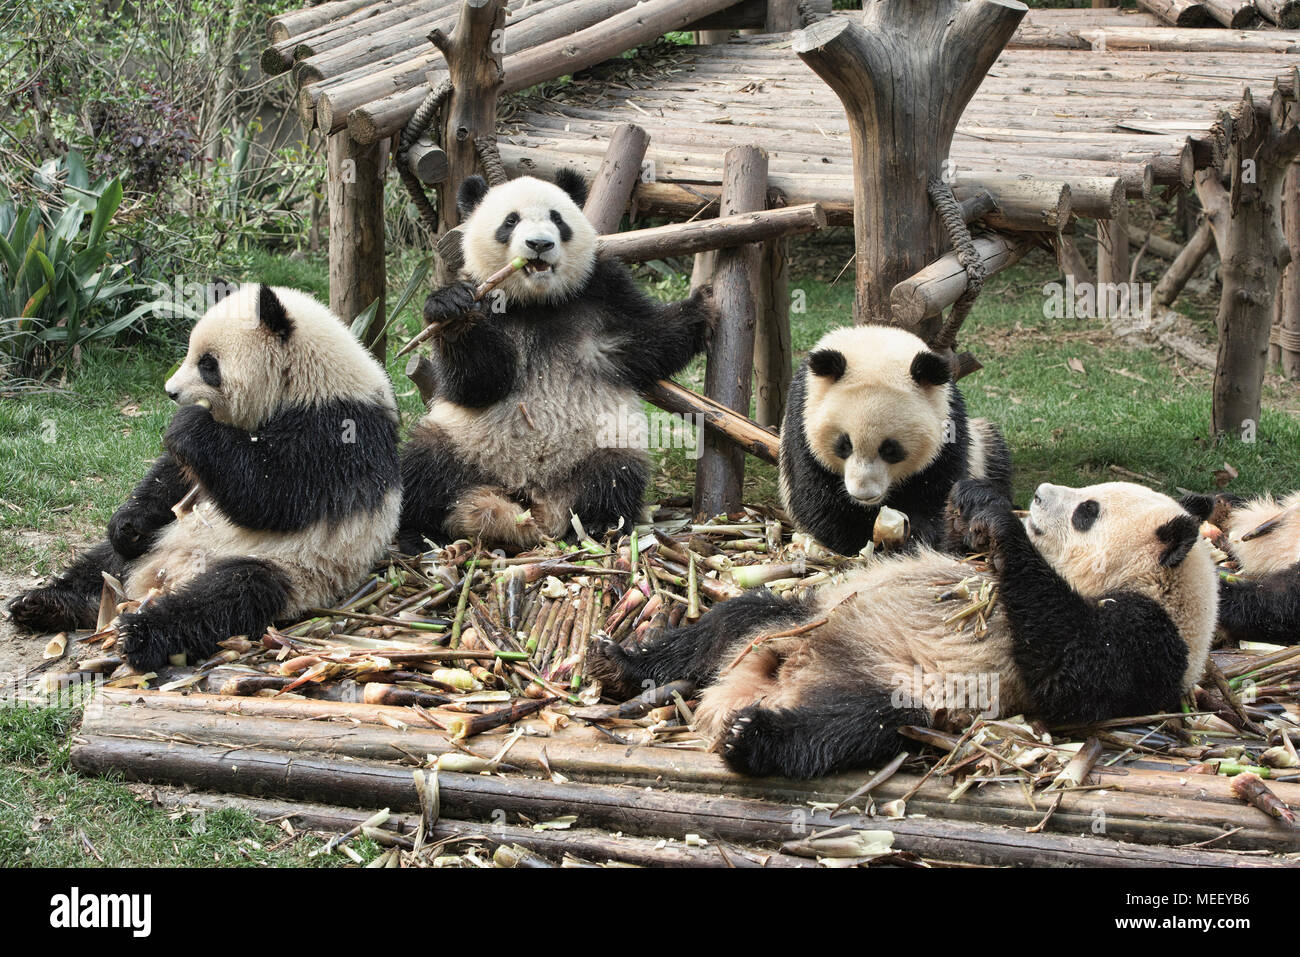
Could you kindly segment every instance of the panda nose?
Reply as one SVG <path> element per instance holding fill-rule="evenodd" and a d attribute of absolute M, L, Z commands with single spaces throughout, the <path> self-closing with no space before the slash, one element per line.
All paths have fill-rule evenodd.
<path fill-rule="evenodd" d="M 551 249 L 555 245 L 553 241 L 542 239 L 528 239 L 525 244 L 535 252 L 539 254 Z"/>
<path fill-rule="evenodd" d="M 179 396 L 179 391 L 168 389 L 166 393 L 170 399 L 174 402 L 178 400 Z"/>

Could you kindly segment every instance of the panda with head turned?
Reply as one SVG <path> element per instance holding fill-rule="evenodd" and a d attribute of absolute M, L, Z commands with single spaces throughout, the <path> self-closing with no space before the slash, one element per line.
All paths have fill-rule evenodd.
<path fill-rule="evenodd" d="M 982 480 L 964 480 L 955 487 L 947 510 L 950 533 L 991 556 L 986 570 L 925 547 L 906 555 L 877 560 L 803 601 L 782 600 L 763 588 L 720 604 L 692 625 L 662 633 L 636 649 L 603 640 L 588 657 L 588 674 L 603 681 L 605 695 L 619 701 L 642 691 L 644 681 L 691 680 L 704 689 L 695 712 L 696 724 L 737 772 L 806 778 L 885 761 L 904 746 L 899 727 L 934 723 L 936 710 L 1036 714 L 1052 724 L 1086 723 L 1124 716 L 1177 710 L 1180 699 L 1202 675 L 1214 629 L 1217 597 L 1213 559 L 1195 518 L 1166 496 L 1130 483 L 1110 483 L 1077 489 L 1042 484 L 1023 524 L 999 489 Z M 982 630 L 975 615 L 952 618 L 986 590 L 996 596 Z M 984 681 L 982 693 L 972 692 L 972 682 Z"/>
<path fill-rule="evenodd" d="M 1183 499 L 1184 507 L 1199 517 L 1212 523 L 1226 536 L 1223 546 L 1238 567 L 1237 574 L 1220 578 L 1219 626 L 1229 639 L 1285 644 L 1300 643 L 1300 491 L 1278 499 L 1270 494 L 1248 499 L 1228 493 L 1213 495 L 1189 495 Z"/>
<path fill-rule="evenodd" d="M 407 553 L 460 538 L 479 539 L 495 547 L 522 549 L 569 534 L 573 514 L 587 533 L 597 537 L 614 528 L 629 531 L 639 515 L 648 473 L 640 390 L 677 372 L 704 347 L 715 316 L 706 290 L 680 302 L 661 306 L 640 291 L 622 263 L 596 260 L 596 232 L 581 210 L 587 188 L 576 171 L 564 170 L 553 183 L 523 176 L 490 189 L 480 176 L 469 177 L 458 191 L 466 277 L 429 295 L 424 311 L 426 321 L 447 324 L 432 349 L 437 388 L 427 413 L 415 429 L 401 456 L 404 496 L 399 545 Z M 518 257 L 527 261 L 480 303 L 474 300 L 476 286 Z"/>
<path fill-rule="evenodd" d="M 339 599 L 383 555 L 397 528 L 400 504 L 396 402 L 387 373 L 327 308 L 298 290 L 248 284 L 217 302 L 193 327 L 185 360 L 164 387 L 178 406 L 163 439 L 164 453 L 109 522 L 107 540 L 85 551 L 54 582 L 16 597 L 8 609 L 17 623 L 35 631 L 94 627 L 105 571 L 121 580 L 130 599 L 150 599 L 118 620 L 119 646 L 136 669 L 154 670 L 182 651 L 193 661 L 214 654 L 218 642 L 234 635 L 258 636 L 272 622 Z M 192 510 L 173 509 L 197 483 L 198 493 Z"/>
<path fill-rule="evenodd" d="M 824 546 L 842 554 L 855 554 L 870 542 L 881 506 L 896 509 L 909 516 L 912 543 L 943 546 L 944 506 L 951 487 L 962 478 L 985 478 L 1010 499 L 1010 456 L 1000 432 L 985 419 L 968 420 L 963 399 L 953 380 L 950 364 L 915 335 L 896 327 L 868 325 L 835 329 L 820 340 L 800 366 L 791 387 L 781 432 L 780 485 L 784 506 L 795 523 Z"/>

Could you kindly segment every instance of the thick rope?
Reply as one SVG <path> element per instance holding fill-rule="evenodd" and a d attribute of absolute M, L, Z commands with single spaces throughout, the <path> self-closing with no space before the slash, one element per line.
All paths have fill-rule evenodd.
<path fill-rule="evenodd" d="M 799 0 L 796 4 L 796 10 L 805 28 L 820 19 L 820 15 L 816 12 L 806 0 Z"/>
<path fill-rule="evenodd" d="M 1292 354 L 1300 354 L 1300 334 L 1275 325 L 1270 332 L 1270 344 L 1279 346 L 1282 350 Z"/>
<path fill-rule="evenodd" d="M 424 135 L 440 112 L 452 89 L 450 81 L 445 80 L 429 93 L 406 124 L 400 135 L 396 152 L 396 165 L 401 179 L 427 228 L 436 237 L 439 227 L 437 213 L 418 178 L 410 169 L 407 160 L 407 152 Z"/>
<path fill-rule="evenodd" d="M 951 350 L 961 326 L 971 309 L 980 292 L 986 276 L 985 269 L 963 217 L 961 205 L 956 199 L 950 186 L 941 179 L 936 178 L 929 181 L 927 188 L 931 201 L 943 222 L 959 260 L 967 275 L 967 286 L 954 304 L 933 343 L 936 348 Z"/>
<path fill-rule="evenodd" d="M 475 150 L 489 186 L 496 186 L 507 182 L 508 177 L 494 136 L 475 137 Z"/>

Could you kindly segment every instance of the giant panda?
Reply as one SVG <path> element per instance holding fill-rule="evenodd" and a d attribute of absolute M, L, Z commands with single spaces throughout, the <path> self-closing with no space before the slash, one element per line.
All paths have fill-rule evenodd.
<path fill-rule="evenodd" d="M 707 289 L 671 305 L 660 305 L 641 292 L 622 263 L 596 260 L 596 232 L 581 210 L 587 188 L 577 172 L 565 169 L 553 183 L 524 176 L 489 189 L 481 176 L 468 177 L 458 190 L 465 277 L 431 294 L 423 307 L 426 322 L 449 322 L 449 330 L 435 339 L 436 393 L 401 454 L 404 495 L 399 545 L 407 553 L 463 537 L 517 550 L 570 534 L 572 513 L 587 533 L 596 536 L 620 527 L 629 532 L 638 516 L 647 479 L 644 418 L 637 392 L 678 371 L 704 347 L 715 318 Z M 479 304 L 474 301 L 475 287 L 519 256 L 528 261 Z"/>
<path fill-rule="evenodd" d="M 1198 535 L 1198 522 L 1170 498 L 1135 484 L 1110 483 L 1075 489 L 1043 484 L 1022 524 L 999 489 L 987 480 L 963 480 L 952 491 L 948 522 L 971 545 L 992 553 L 987 572 L 925 546 L 907 554 L 878 559 L 804 601 L 786 601 L 760 589 L 718 605 L 694 624 L 663 633 L 634 650 L 603 640 L 589 656 L 588 670 L 615 699 L 642 691 L 642 682 L 689 679 L 704 688 L 695 712 L 696 725 L 737 772 L 805 778 L 881 762 L 902 748 L 899 726 L 931 724 L 939 708 L 1005 716 L 1030 711 L 1053 723 L 1086 723 L 1120 716 L 1177 711 L 1180 699 L 1203 673 L 1214 628 L 1217 594 L 1211 549 Z M 983 619 L 969 612 L 972 598 L 992 597 Z M 983 681 L 991 700 L 972 700 L 971 682 Z"/>
<path fill-rule="evenodd" d="M 1215 524 L 1227 536 L 1226 549 L 1238 566 L 1238 574 L 1220 578 L 1219 625 L 1228 638 L 1237 641 L 1248 640 L 1284 644 L 1300 643 L 1300 491 L 1279 500 L 1270 495 L 1246 499 L 1225 492 L 1217 495 L 1188 495 L 1182 502 L 1192 513 Z"/>
<path fill-rule="evenodd" d="M 107 539 L 84 552 L 50 584 L 18 596 L 8 608 L 17 624 L 39 631 L 94 627 L 104 571 L 121 579 L 129 598 L 149 600 L 118 619 L 119 645 L 135 668 L 152 671 L 180 652 L 194 658 L 213 654 L 217 642 L 236 634 L 258 635 L 270 623 L 337 600 L 383 555 L 396 530 L 400 506 L 397 412 L 392 386 L 384 370 L 335 315 L 308 295 L 290 289 L 247 283 L 209 309 L 192 328 L 186 358 L 164 387 L 179 406 L 163 436 L 165 451 L 109 522 Z M 196 482 L 199 490 L 195 505 L 178 518 L 172 510 Z"/>
<path fill-rule="evenodd" d="M 822 545 L 842 554 L 855 554 L 870 542 L 879 508 L 887 506 L 908 514 L 912 544 L 943 546 L 945 500 L 954 483 L 966 477 L 986 478 L 1010 499 L 1010 455 L 998 429 L 983 419 L 968 420 L 962 395 L 953 382 L 950 364 L 915 335 L 897 327 L 866 325 L 835 329 L 823 337 L 803 361 L 791 385 L 781 432 L 780 453 L 780 486 L 783 503 L 793 521 Z"/>

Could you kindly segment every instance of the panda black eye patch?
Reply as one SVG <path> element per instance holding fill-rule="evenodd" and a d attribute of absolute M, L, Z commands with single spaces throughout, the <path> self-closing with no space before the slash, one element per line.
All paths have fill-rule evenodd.
<path fill-rule="evenodd" d="M 1096 521 L 1099 515 L 1100 507 L 1098 501 L 1089 499 L 1077 506 L 1071 519 L 1073 527 L 1080 532 L 1087 532 Z"/>
<path fill-rule="evenodd" d="M 902 461 L 906 458 L 906 453 L 902 445 L 894 439 L 887 439 L 879 446 L 879 455 L 882 460 L 890 464 L 895 464 Z"/>
<path fill-rule="evenodd" d="M 572 230 L 563 217 L 558 211 L 553 210 L 549 213 L 551 219 L 558 229 L 561 242 L 567 242 L 572 236 Z"/>
<path fill-rule="evenodd" d="M 221 388 L 221 378 L 219 364 L 216 358 L 210 353 L 205 353 L 198 361 L 197 366 L 200 376 L 207 385 L 213 388 Z"/>
<path fill-rule="evenodd" d="M 852 454 L 853 448 L 851 440 L 847 434 L 841 434 L 834 446 L 833 450 L 835 455 L 841 459 L 847 459 Z"/>
<path fill-rule="evenodd" d="M 511 212 L 505 218 L 495 232 L 495 239 L 502 244 L 508 244 L 511 236 L 520 219 L 519 213 Z"/>

